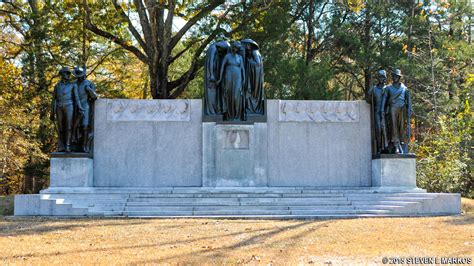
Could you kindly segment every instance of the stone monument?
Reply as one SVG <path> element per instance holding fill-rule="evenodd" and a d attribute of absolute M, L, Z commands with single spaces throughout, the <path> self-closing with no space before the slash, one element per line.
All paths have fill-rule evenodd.
<path fill-rule="evenodd" d="M 71 110 L 79 110 L 82 137 L 90 136 L 88 123 L 83 120 L 93 112 L 93 148 L 90 153 L 62 152 L 51 158 L 51 186 L 37 195 L 16 195 L 15 200 L 15 215 L 108 216 L 136 217 L 151 216 L 194 216 L 289 218 L 445 215 L 460 213 L 460 194 L 430 193 L 416 187 L 415 156 L 407 153 L 385 154 L 382 145 L 380 154 L 373 157 L 371 146 L 371 107 L 365 101 L 323 101 L 263 100 L 263 69 L 257 43 L 245 38 L 240 42 L 232 42 L 232 53 L 227 43 L 219 41 L 211 45 L 207 53 L 204 103 L 200 100 L 148 100 L 96 99 L 94 85 L 84 79 L 84 70 L 76 69 L 77 83 L 68 81 L 68 70 L 61 71 L 62 80 L 55 90 L 54 110 L 72 121 Z M 400 105 L 398 99 L 409 99 L 406 88 L 394 77 L 393 89 L 384 87 L 384 75 L 381 71 L 376 87 L 372 91 L 372 106 L 380 101 L 380 96 L 388 102 L 389 109 L 379 108 L 373 114 L 381 115 L 387 110 L 394 111 L 392 122 L 409 124 L 409 120 L 401 120 L 403 110 L 411 110 L 411 101 Z M 399 130 L 387 135 L 395 137 L 386 140 L 402 147 L 399 153 L 410 138 L 401 137 Z M 68 131 L 60 131 L 65 151 L 68 146 Z M 381 121 L 378 131 L 384 129 Z M 70 123 L 60 128 L 70 128 Z M 402 76 L 397 70 L 393 75 Z M 404 98 L 398 93 L 404 91 Z"/>

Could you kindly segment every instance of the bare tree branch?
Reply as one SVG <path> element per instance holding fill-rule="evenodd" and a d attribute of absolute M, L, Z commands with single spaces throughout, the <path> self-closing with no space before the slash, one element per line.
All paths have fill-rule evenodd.
<path fill-rule="evenodd" d="M 204 39 L 198 39 L 192 42 L 186 47 L 168 60 L 168 63 L 171 64 L 177 59 L 181 56 L 193 46 L 197 43 L 203 40 Z"/>
<path fill-rule="evenodd" d="M 108 57 L 119 50 L 119 48 L 116 48 L 114 49 L 101 57 L 97 62 L 93 68 L 89 71 L 88 72 L 87 76 L 88 76 L 94 72 L 106 59 Z M 85 68 L 89 68 L 91 67 L 87 67 Z M 92 68 L 92 65 L 91 66 Z"/>
<path fill-rule="evenodd" d="M 198 14 L 197 14 L 187 21 L 187 23 L 173 36 L 171 41 L 170 44 L 171 49 L 173 49 L 179 41 L 190 28 L 194 25 L 201 19 L 213 10 L 218 6 L 225 3 L 225 1 L 223 0 L 213 0 L 210 4 L 204 7 L 200 10 Z"/>
<path fill-rule="evenodd" d="M 126 41 L 108 32 L 104 31 L 100 29 L 92 23 L 90 16 L 91 12 L 86 0 L 83 0 L 83 5 L 86 15 L 86 27 L 91 31 L 98 35 L 110 40 L 115 43 L 137 56 L 137 58 L 143 62 L 148 62 L 148 57 L 144 54 L 137 48 L 128 44 L 127 43 Z"/>
<path fill-rule="evenodd" d="M 151 43 L 151 31 L 150 24 L 146 10 L 146 9 L 142 1 L 143 0 L 134 0 L 134 4 L 138 14 L 145 41 L 147 44 Z M 148 51 L 148 55 L 150 52 L 152 51 Z"/>
<path fill-rule="evenodd" d="M 112 2 L 115 8 L 122 18 L 124 20 L 127 22 L 128 28 L 136 40 L 140 45 L 143 51 L 149 56 L 147 49 L 147 47 L 144 41 L 141 36 L 137 30 L 133 25 L 128 15 L 126 15 L 126 14 L 122 8 L 118 3 L 117 0 L 113 0 Z"/>

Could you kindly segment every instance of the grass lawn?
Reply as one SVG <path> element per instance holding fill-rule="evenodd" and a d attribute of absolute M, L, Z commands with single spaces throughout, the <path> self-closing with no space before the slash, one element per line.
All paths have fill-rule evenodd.
<path fill-rule="evenodd" d="M 0 218 L 0 261 L 4 264 L 31 264 L 46 263 L 69 264 L 75 262 L 85 263 L 118 264 L 168 263 L 201 264 L 270 264 L 337 264 L 358 263 L 381 264 L 383 257 L 474 257 L 474 200 L 463 199 L 463 207 L 471 212 L 459 216 L 412 218 L 383 218 L 328 220 L 229 220 L 203 219 L 66 219 L 44 218 L 18 218 L 6 217 Z"/>

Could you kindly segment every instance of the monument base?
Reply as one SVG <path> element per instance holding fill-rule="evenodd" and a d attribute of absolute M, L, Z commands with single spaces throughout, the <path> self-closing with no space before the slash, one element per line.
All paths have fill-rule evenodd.
<path fill-rule="evenodd" d="M 392 189 L 393 188 L 404 188 L 404 190 L 416 189 L 416 158 L 413 154 L 407 156 L 395 154 L 382 154 L 377 158 L 372 160 L 372 186 L 376 187 Z"/>
<path fill-rule="evenodd" d="M 211 123 L 203 123 L 203 172 L 202 183 L 204 187 L 252 187 L 267 186 L 267 174 L 266 155 L 267 145 L 266 139 L 267 131 L 267 127 L 266 123 L 257 123 L 249 125 L 243 124 L 238 124 L 230 125 Z"/>
<path fill-rule="evenodd" d="M 286 218 L 320 218 L 443 215 L 459 214 L 461 209 L 460 195 L 449 193 L 428 193 L 416 187 L 415 156 L 383 155 L 372 160 L 370 146 L 370 106 L 363 101 L 303 101 L 269 100 L 265 109 L 267 114 L 265 123 L 205 122 L 200 100 L 144 100 L 98 99 L 95 104 L 94 137 L 94 159 L 90 155 L 73 153 L 56 153 L 51 155 L 51 186 L 37 195 L 16 195 L 14 213 L 20 216 L 42 215 L 53 216 L 185 217 Z"/>
<path fill-rule="evenodd" d="M 93 160 L 89 153 L 51 153 L 50 180 L 50 187 L 93 187 Z"/>

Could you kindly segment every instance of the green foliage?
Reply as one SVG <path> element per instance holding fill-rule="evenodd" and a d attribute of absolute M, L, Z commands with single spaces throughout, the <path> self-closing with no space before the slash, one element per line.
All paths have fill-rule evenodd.
<path fill-rule="evenodd" d="M 337 85 L 332 87 L 330 81 L 334 79 L 334 73 L 332 70 L 328 61 L 323 61 L 316 64 L 306 65 L 303 59 L 299 58 L 284 58 L 274 66 L 273 73 L 278 73 L 278 75 L 274 75 L 271 81 L 273 83 L 268 83 L 267 93 L 279 99 L 293 99 L 316 100 L 327 100 L 340 99 L 342 94 L 342 89 Z M 266 76 L 272 75 L 272 72 L 267 71 Z"/>
<path fill-rule="evenodd" d="M 25 169 L 32 160 L 39 161 L 46 159 L 46 156 L 41 152 L 39 143 L 35 140 L 34 131 L 39 121 L 29 115 L 29 110 L 30 105 L 24 102 L 23 88 L 20 79 L 20 70 L 13 65 L 4 61 L 0 57 L 0 112 L 1 116 L 0 123 L 0 170 L 0 194 L 21 193 L 25 184 L 24 173 Z"/>
<path fill-rule="evenodd" d="M 467 99 L 464 105 L 450 115 L 443 115 L 438 118 L 432 131 L 425 132 L 422 141 L 415 143 L 415 151 L 419 158 L 417 167 L 418 185 L 432 192 L 455 192 L 460 193 L 465 197 L 474 198 L 474 176 L 472 170 L 472 159 L 469 153 L 471 148 L 473 121 L 472 112 Z"/>

